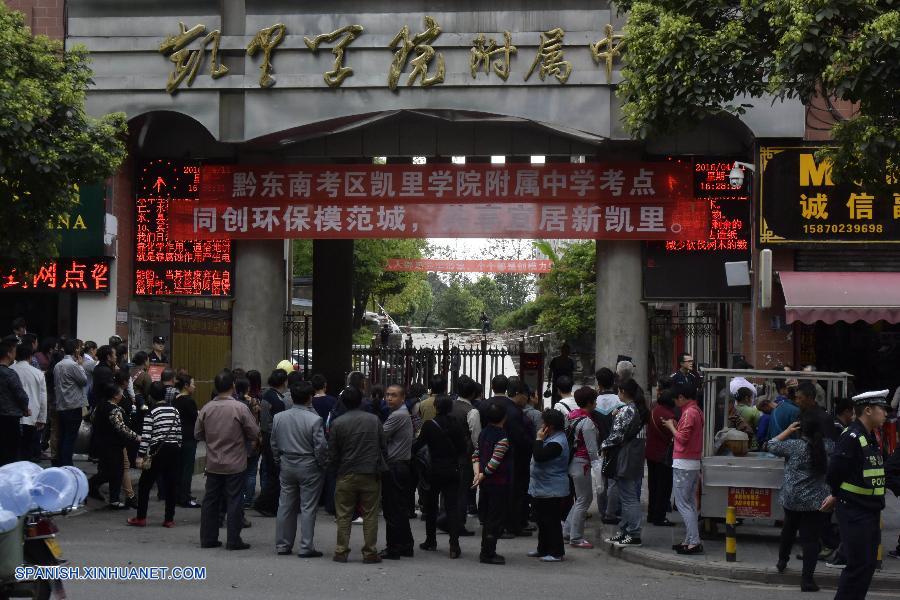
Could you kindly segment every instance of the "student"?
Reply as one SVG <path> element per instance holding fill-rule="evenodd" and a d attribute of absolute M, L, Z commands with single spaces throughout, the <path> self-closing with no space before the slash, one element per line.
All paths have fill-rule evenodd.
<path fill-rule="evenodd" d="M 502 405 L 493 402 L 485 410 L 486 425 L 480 434 L 478 445 L 472 456 L 474 474 L 473 487 L 481 487 L 481 516 L 483 523 L 480 563 L 500 565 L 505 564 L 505 558 L 496 553 L 497 541 L 503 530 L 505 511 L 509 498 L 512 479 L 512 460 L 508 453 L 510 445 L 505 429 L 506 411 Z"/>

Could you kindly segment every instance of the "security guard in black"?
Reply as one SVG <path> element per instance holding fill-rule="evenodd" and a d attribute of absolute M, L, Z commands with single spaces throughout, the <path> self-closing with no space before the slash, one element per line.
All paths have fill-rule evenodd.
<path fill-rule="evenodd" d="M 861 600 L 865 598 L 876 568 L 877 550 L 880 543 L 880 514 L 885 505 L 885 478 L 883 454 L 873 431 L 882 426 L 886 416 L 886 389 L 883 396 L 881 392 L 869 392 L 853 398 L 856 418 L 842 433 L 829 463 L 827 478 L 832 493 L 823 507 L 834 505 L 847 564 L 842 572 L 835 600 Z"/>

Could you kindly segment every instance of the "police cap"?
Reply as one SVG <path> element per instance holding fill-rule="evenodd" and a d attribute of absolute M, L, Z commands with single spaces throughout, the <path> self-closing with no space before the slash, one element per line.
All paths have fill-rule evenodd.
<path fill-rule="evenodd" d="M 853 397 L 852 400 L 855 406 L 877 405 L 878 406 L 887 407 L 886 399 L 890 390 L 885 389 L 880 391 L 872 391 L 859 394 Z"/>

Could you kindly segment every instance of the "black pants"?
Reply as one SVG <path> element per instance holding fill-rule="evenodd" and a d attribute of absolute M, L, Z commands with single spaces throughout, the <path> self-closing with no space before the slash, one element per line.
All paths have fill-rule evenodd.
<path fill-rule="evenodd" d="M 469 504 L 469 496 L 471 489 L 474 473 L 471 461 L 467 459 L 461 463 L 459 468 L 457 502 L 458 520 L 460 531 L 465 528 Z"/>
<path fill-rule="evenodd" d="M 387 551 L 392 553 L 407 552 L 413 549 L 414 542 L 409 522 L 405 499 L 411 486 L 410 467 L 409 462 L 396 462 L 389 465 L 389 470 L 382 479 L 382 509 L 385 522 L 386 534 L 385 546 Z"/>
<path fill-rule="evenodd" d="M 482 485 L 480 487 L 480 517 L 483 523 L 482 532 L 481 558 L 490 558 L 496 554 L 497 541 L 502 533 L 504 525 L 504 518 L 510 495 L 510 485 Z"/>
<path fill-rule="evenodd" d="M 124 456 L 123 447 L 119 446 L 99 446 L 97 449 L 99 461 L 98 466 L 98 471 L 95 475 L 91 477 L 89 483 L 90 487 L 96 490 L 104 483 L 109 483 L 109 503 L 120 502 L 121 488 L 123 479 L 124 463 Z"/>
<path fill-rule="evenodd" d="M 877 550 L 881 538 L 880 523 L 880 512 L 870 511 L 839 501 L 836 509 L 843 551 L 848 563 L 841 573 L 835 600 L 863 600 L 866 596 L 876 568 Z"/>
<path fill-rule="evenodd" d="M 799 529 L 799 540 L 803 555 L 802 580 L 806 581 L 812 580 L 815 570 L 820 548 L 819 541 L 823 527 L 826 521 L 827 515 L 817 511 L 795 511 L 784 508 L 785 517 L 780 537 L 779 560 L 785 563 L 789 561 L 792 548 Z"/>
<path fill-rule="evenodd" d="M 460 525 L 459 492 L 460 477 L 457 470 L 441 470 L 436 468 L 428 478 L 429 489 L 425 493 L 424 501 L 425 509 L 426 542 L 433 543 L 436 539 L 436 528 L 439 498 L 444 497 L 446 516 L 446 528 L 449 534 L 451 547 L 458 547 Z"/>
<path fill-rule="evenodd" d="M 651 523 L 658 523 L 666 520 L 670 505 L 673 487 L 673 474 L 671 465 L 647 459 L 648 481 L 648 507 L 647 520 Z"/>
<path fill-rule="evenodd" d="M 528 488 L 530 477 L 530 457 L 517 449 L 515 453 L 513 466 L 514 470 L 512 484 L 509 489 L 509 503 L 506 511 L 505 526 L 506 531 L 515 534 L 521 533 L 523 525 L 527 525 L 527 514 L 525 510 L 528 500 Z"/>
<path fill-rule="evenodd" d="M 224 502 L 227 507 L 226 511 L 227 519 L 227 545 L 235 545 L 241 543 L 241 531 L 243 515 L 243 493 L 245 481 L 245 472 L 243 471 L 233 474 L 220 474 L 206 473 L 205 493 L 203 499 L 201 509 L 201 525 L 200 530 L 201 544 L 205 545 L 217 542 L 219 535 L 219 525 L 220 505 Z"/>
<path fill-rule="evenodd" d="M 180 447 L 175 444 L 163 444 L 152 458 L 151 468 L 147 470 L 142 470 L 139 482 L 137 518 L 146 518 L 148 510 L 150 492 L 158 476 L 162 477 L 164 487 L 165 503 L 164 521 L 170 521 L 174 519 L 175 508 L 180 470 Z"/>
<path fill-rule="evenodd" d="M 276 514 L 280 495 L 280 471 L 277 464 L 274 460 L 272 453 L 270 439 L 270 433 L 264 431 L 262 441 L 262 447 L 260 457 L 260 471 L 265 470 L 268 474 L 264 481 L 262 477 L 259 479 L 264 483 L 254 503 L 255 510 Z"/>
<path fill-rule="evenodd" d="M 534 498 L 533 502 L 537 521 L 538 535 L 537 551 L 542 556 L 550 555 L 558 558 L 564 556 L 565 552 L 562 531 L 562 506 L 564 498 L 560 497 L 553 498 Z"/>
<path fill-rule="evenodd" d="M 19 453 L 21 441 L 21 430 L 20 421 L 21 417 L 17 416 L 0 416 L 0 466 L 15 462 L 19 459 Z"/>
<path fill-rule="evenodd" d="M 21 436 L 19 458 L 21 460 L 26 460 L 34 462 L 39 462 L 40 458 L 40 442 L 41 432 L 33 425 L 21 425 Z"/>
<path fill-rule="evenodd" d="M 57 411 L 59 427 L 57 452 L 54 466 L 73 466 L 73 458 L 74 450 L 82 420 L 82 408 L 74 408 Z"/>

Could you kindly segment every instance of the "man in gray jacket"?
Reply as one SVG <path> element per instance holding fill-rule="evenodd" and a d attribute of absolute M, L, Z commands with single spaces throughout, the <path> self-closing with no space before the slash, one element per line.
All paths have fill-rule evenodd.
<path fill-rule="evenodd" d="M 364 563 L 380 563 L 382 558 L 377 555 L 378 518 L 381 490 L 381 474 L 386 468 L 386 443 L 382 424 L 376 415 L 360 410 L 362 399 L 361 391 L 353 387 L 348 387 L 341 393 L 340 401 L 347 411 L 332 423 L 329 441 L 329 465 L 337 474 L 337 480 L 335 497 L 337 524 L 337 542 L 333 559 L 337 562 L 347 562 L 351 524 L 355 507 L 359 506 L 363 519 L 364 544 L 362 551 Z"/>
<path fill-rule="evenodd" d="M 82 365 L 83 361 L 80 351 L 80 340 L 74 339 L 69 339 L 64 342 L 64 358 L 54 368 L 53 374 L 55 390 L 56 405 L 59 427 L 59 446 L 54 466 L 72 466 L 74 449 L 83 415 L 83 410 L 87 405 L 86 391 L 87 377 Z"/>
<path fill-rule="evenodd" d="M 327 447 L 322 420 L 312 407 L 313 388 L 308 382 L 301 382 L 291 386 L 290 391 L 293 402 L 292 408 L 275 414 L 271 435 L 271 445 L 274 461 L 279 467 L 281 489 L 276 524 L 276 550 L 279 555 L 290 555 L 295 540 L 299 509 L 301 533 L 299 556 L 303 558 L 316 558 L 324 555 L 315 549 L 313 542 L 317 508 L 324 481 L 324 470 L 327 460 Z"/>

